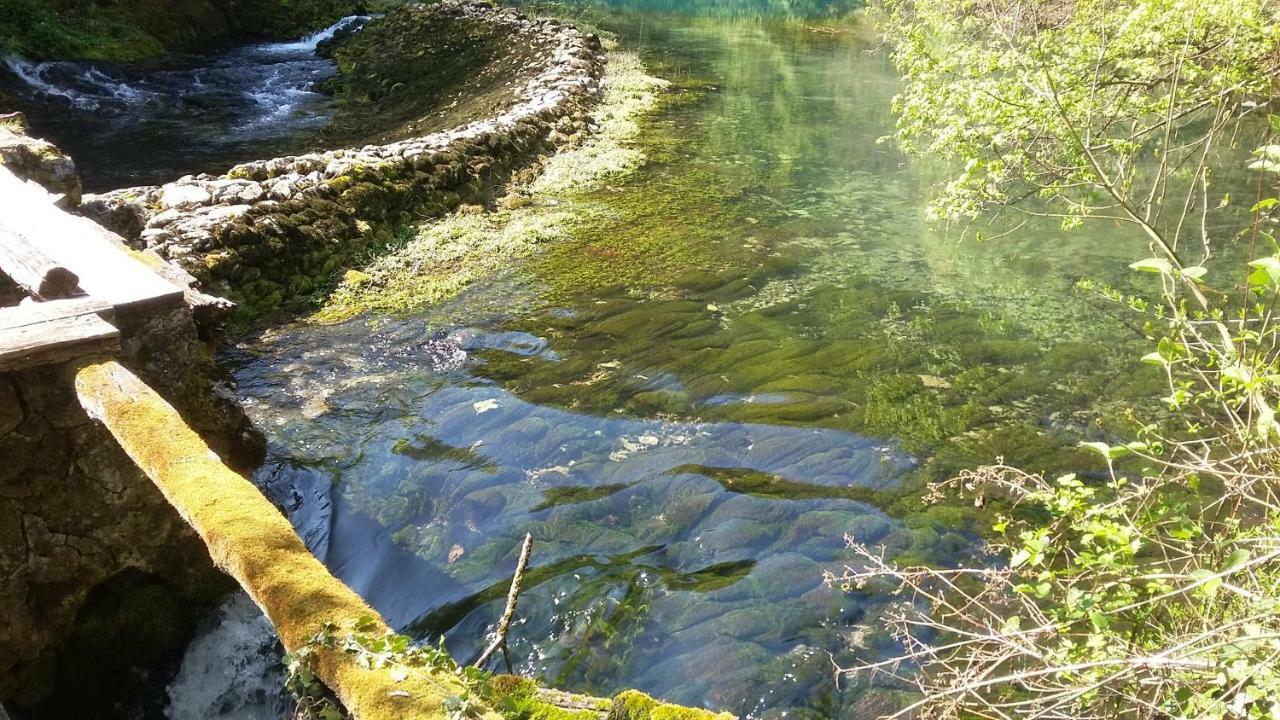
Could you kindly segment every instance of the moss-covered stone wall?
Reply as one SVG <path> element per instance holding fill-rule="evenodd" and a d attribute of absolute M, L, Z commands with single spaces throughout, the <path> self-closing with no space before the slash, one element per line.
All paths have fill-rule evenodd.
<path fill-rule="evenodd" d="M 480 31 L 502 39 L 495 52 L 538 50 L 520 61 L 521 75 L 510 78 L 514 87 L 504 91 L 504 98 L 475 106 L 484 115 L 452 128 L 386 143 L 244 163 L 222 176 L 187 177 L 161 187 L 133 188 L 85 198 L 84 212 L 123 235 L 140 249 L 150 249 L 196 276 L 205 291 L 237 301 L 242 316 L 259 317 L 275 309 L 302 310 L 321 300 L 346 270 L 361 264 L 355 258 L 390 242 L 390 228 L 455 209 L 576 135 L 589 130 L 587 112 L 599 96 L 604 54 L 597 39 L 570 26 L 479 3 L 446 1 L 435 5 L 408 5 L 362 32 L 359 42 L 397 54 L 407 68 L 426 61 L 414 54 L 415 43 L 391 42 L 416 22 L 447 38 L 454 30 L 474 38 Z M 402 137 L 416 126 L 430 127 L 430 117 L 414 120 L 399 118 L 390 132 Z"/>

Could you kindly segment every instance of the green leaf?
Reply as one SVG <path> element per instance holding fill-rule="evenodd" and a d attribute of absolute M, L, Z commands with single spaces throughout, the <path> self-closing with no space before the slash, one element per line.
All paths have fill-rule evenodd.
<path fill-rule="evenodd" d="M 1249 284 L 1254 287 L 1267 286 L 1280 286 L 1280 259 L 1273 255 L 1268 258 L 1259 258 L 1248 265 L 1255 271 L 1249 276 Z"/>
<path fill-rule="evenodd" d="M 1173 269 L 1171 264 L 1167 260 L 1160 258 L 1149 258 L 1130 264 L 1130 268 L 1138 271 L 1165 274 L 1171 274 Z"/>
<path fill-rule="evenodd" d="M 1088 614 L 1091 623 L 1096 631 L 1106 631 L 1110 626 L 1110 620 L 1106 615 L 1101 612 L 1096 610 L 1092 610 Z"/>
<path fill-rule="evenodd" d="M 1278 205 L 1280 205 L 1280 199 L 1274 198 L 1267 198 L 1260 201 L 1253 206 L 1250 211 L 1254 213 L 1269 209 Z"/>
<path fill-rule="evenodd" d="M 1221 585 L 1221 579 L 1215 576 L 1215 573 L 1206 569 L 1199 569 L 1190 574 L 1191 578 L 1198 583 L 1203 583 L 1198 587 L 1199 591 L 1209 595 L 1214 595 Z"/>
<path fill-rule="evenodd" d="M 1101 442 L 1080 442 L 1079 447 L 1090 449 L 1096 452 L 1105 458 L 1111 459 L 1112 448 L 1109 444 Z"/>
<path fill-rule="evenodd" d="M 1208 272 L 1207 268 L 1200 266 L 1188 267 L 1182 269 L 1182 275 L 1196 281 L 1201 280 Z"/>
<path fill-rule="evenodd" d="M 1247 549 L 1241 548 L 1236 548 L 1228 557 L 1223 565 L 1222 572 L 1232 572 L 1245 565 L 1250 560 L 1251 554 Z"/>
<path fill-rule="evenodd" d="M 1166 367 L 1170 364 L 1168 360 L 1159 353 L 1153 352 L 1143 356 L 1141 362 L 1152 365 Z"/>
<path fill-rule="evenodd" d="M 1030 559 L 1031 555 L 1029 551 L 1025 549 L 1019 549 L 1012 555 L 1010 562 L 1010 567 L 1015 568 L 1022 566 Z"/>

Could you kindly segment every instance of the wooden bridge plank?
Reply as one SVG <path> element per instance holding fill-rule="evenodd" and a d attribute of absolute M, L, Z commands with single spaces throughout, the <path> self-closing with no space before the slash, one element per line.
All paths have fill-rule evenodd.
<path fill-rule="evenodd" d="M 108 302 L 117 308 L 127 308 L 176 306 L 182 303 L 183 291 L 155 273 L 110 240 L 107 231 L 89 219 L 68 214 L 55 206 L 49 193 L 37 185 L 20 180 L 9 171 L 0 166 L 0 227 L 23 238 L 54 262 L 79 276 L 79 287 L 90 296 Z"/>
<path fill-rule="evenodd" d="M 93 298 L 84 297 L 35 303 L 27 303 L 13 307 L 0 308 L 0 330 L 9 330 L 54 320 L 88 314 L 109 315 L 113 309 L 110 303 Z"/>
<path fill-rule="evenodd" d="M 120 334 L 116 328 L 95 314 L 89 313 L 57 318 L 33 324 L 0 329 L 0 372 L 63 362 L 82 357 L 117 354 L 120 350 Z"/>

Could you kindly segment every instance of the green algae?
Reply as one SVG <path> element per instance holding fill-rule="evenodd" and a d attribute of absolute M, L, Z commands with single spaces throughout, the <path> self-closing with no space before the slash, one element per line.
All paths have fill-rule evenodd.
<path fill-rule="evenodd" d="M 797 500 L 843 498 L 863 502 L 884 504 L 886 493 L 863 487 L 847 486 L 829 486 L 793 481 L 775 474 L 746 468 L 725 468 L 690 464 L 678 466 L 668 472 L 672 474 L 692 473 L 708 477 L 719 483 L 728 491 L 779 500 Z"/>
<path fill-rule="evenodd" d="M 543 501 L 531 508 L 529 512 L 536 512 L 556 507 L 573 504 L 589 502 L 608 497 L 624 490 L 629 486 L 622 484 L 607 484 L 599 486 L 563 486 L 549 488 L 543 491 Z"/>

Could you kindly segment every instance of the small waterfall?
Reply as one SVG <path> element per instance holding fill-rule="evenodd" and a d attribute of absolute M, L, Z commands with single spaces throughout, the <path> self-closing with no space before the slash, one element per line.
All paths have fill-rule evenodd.
<path fill-rule="evenodd" d="M 187 649 L 178 674 L 168 688 L 168 706 L 165 713 L 167 720 L 284 720 L 291 715 L 292 703 L 284 689 L 286 676 L 282 661 L 283 652 L 270 622 L 246 594 L 238 591 L 219 608 Z"/>
<path fill-rule="evenodd" d="M 97 64 L 68 61 L 35 62 L 13 55 L 3 57 L 3 63 L 33 99 L 67 103 L 75 110 L 125 112 L 150 105 L 161 111 L 193 105 L 206 108 L 212 104 L 234 107 L 236 94 L 252 108 L 241 127 L 252 127 L 287 119 L 318 98 L 313 89 L 316 82 L 334 74 L 333 63 L 315 55 L 318 45 L 340 33 L 360 29 L 373 15 L 347 16 L 326 28 L 296 41 L 248 45 L 211 58 L 204 66 L 146 73 L 123 65 L 109 69 Z M 210 92 L 217 94 L 213 104 L 207 96 Z"/>
<path fill-rule="evenodd" d="M 355 15 L 344 17 L 326 28 L 311 34 L 296 41 L 283 43 L 267 43 L 255 47 L 261 52 L 285 55 L 299 53 L 313 54 L 322 42 L 332 39 L 340 32 L 357 29 L 374 17 L 373 15 Z"/>
<path fill-rule="evenodd" d="M 182 56 L 163 66 L 62 61 L 38 62 L 0 52 L 0 92 L 24 98 L 33 128 L 76 158 L 87 191 L 165 182 L 183 174 L 223 169 L 248 159 L 297 153 L 311 147 L 315 130 L 328 122 L 336 106 L 332 98 L 316 90 L 337 72 L 336 62 L 315 52 L 322 42 L 358 30 L 376 16 L 348 16 L 318 32 L 293 41 L 247 44 L 203 57 Z"/>

